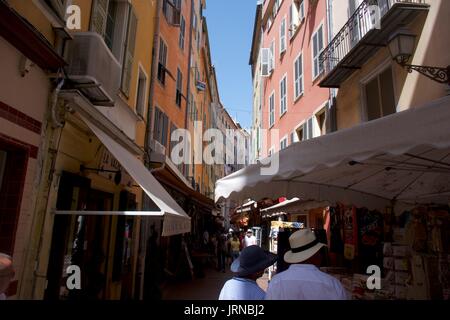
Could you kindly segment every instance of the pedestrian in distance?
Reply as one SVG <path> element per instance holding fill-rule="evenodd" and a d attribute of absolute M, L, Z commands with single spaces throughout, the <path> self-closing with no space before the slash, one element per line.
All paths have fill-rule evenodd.
<path fill-rule="evenodd" d="M 12 258 L 8 255 L 1 253 L 0 254 L 0 300 L 6 300 L 6 292 L 10 284 L 10 283 L 14 277 L 15 273 L 12 262 Z"/>
<path fill-rule="evenodd" d="M 262 276 L 265 269 L 272 265 L 276 262 L 277 258 L 275 254 L 265 251 L 258 246 L 250 246 L 243 249 L 239 257 L 232 263 L 231 270 L 235 275 L 232 279 L 227 281 L 223 287 L 218 300 L 264 300 L 265 296 L 265 292 L 260 288 L 256 282 L 256 280 Z"/>
<path fill-rule="evenodd" d="M 226 261 L 228 253 L 228 246 L 227 235 L 222 231 L 218 233 L 217 240 L 218 244 L 217 245 L 217 251 L 218 267 L 218 271 L 220 271 L 224 273 L 226 272 Z"/>
<path fill-rule="evenodd" d="M 257 241 L 255 236 L 253 235 L 253 231 L 252 229 L 248 229 L 245 238 L 244 236 L 243 244 L 243 248 L 245 248 L 253 245 L 257 245 Z"/>
<path fill-rule="evenodd" d="M 289 239 L 291 250 L 284 255 L 284 261 L 291 265 L 287 270 L 275 275 L 270 282 L 266 295 L 266 300 L 347 300 L 348 296 L 346 291 L 337 279 L 317 269 L 321 265 L 322 259 L 320 251 L 326 245 L 319 242 L 311 229 L 302 229 L 292 234 Z"/>
<path fill-rule="evenodd" d="M 233 262 L 239 257 L 240 251 L 240 242 L 236 234 L 234 234 L 232 238 L 230 240 L 230 248 L 232 260 Z"/>

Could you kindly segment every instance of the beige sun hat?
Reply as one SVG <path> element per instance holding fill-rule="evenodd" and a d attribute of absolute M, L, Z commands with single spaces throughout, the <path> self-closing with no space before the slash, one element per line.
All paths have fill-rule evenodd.
<path fill-rule="evenodd" d="M 323 247 L 327 245 L 319 242 L 314 234 L 311 229 L 307 228 L 306 229 L 302 229 L 292 234 L 289 239 L 291 250 L 285 253 L 284 258 L 285 262 L 292 264 L 296 263 L 300 263 L 307 260 L 319 251 Z"/>

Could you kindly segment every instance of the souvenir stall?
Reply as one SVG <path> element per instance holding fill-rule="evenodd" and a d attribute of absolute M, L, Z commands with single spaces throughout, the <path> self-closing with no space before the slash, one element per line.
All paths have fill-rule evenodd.
<path fill-rule="evenodd" d="M 399 215 L 395 215 L 388 207 L 384 213 L 340 204 L 339 206 L 330 208 L 331 217 L 329 253 L 332 267 L 321 268 L 339 279 L 354 299 L 415 299 L 419 300 L 428 299 L 449 299 L 450 279 L 450 252 L 449 248 L 450 240 L 450 211 L 448 206 L 428 206 L 422 205 L 403 212 Z M 381 273 L 381 288 L 374 290 L 369 290 L 367 283 L 368 278 L 378 266 Z"/>
<path fill-rule="evenodd" d="M 347 129 L 313 139 L 294 144 L 262 162 L 249 166 L 218 181 L 215 190 L 216 202 L 222 199 L 296 197 L 302 200 L 325 201 L 329 203 L 323 215 L 330 260 L 323 270 L 339 278 L 354 299 L 447 299 L 449 290 L 449 257 L 450 151 L 450 132 L 447 127 L 450 120 L 450 96 L 439 100 Z M 367 279 L 378 269 L 381 274 L 381 286 L 374 289 L 367 285 Z M 269 167 L 275 156 L 278 170 L 272 175 L 261 174 L 262 170 Z M 321 218 L 317 212 L 313 216 Z"/>

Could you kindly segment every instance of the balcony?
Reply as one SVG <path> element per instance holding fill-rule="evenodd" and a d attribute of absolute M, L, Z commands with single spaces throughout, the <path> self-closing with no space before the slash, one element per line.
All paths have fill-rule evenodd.
<path fill-rule="evenodd" d="M 394 31 L 401 25 L 405 25 L 413 21 L 418 15 L 428 13 L 429 7 L 425 0 L 366 0 L 361 4 L 343 27 L 321 54 L 320 59 L 324 69 L 324 74 L 320 83 L 320 87 L 337 88 L 354 72 L 362 67 L 367 61 L 372 56 L 382 47 L 385 47 L 389 36 Z M 378 3 L 379 13 L 381 20 L 379 26 L 375 23 L 377 14 L 372 10 L 371 3 Z"/>
<path fill-rule="evenodd" d="M 67 69 L 67 74 L 73 87 L 79 90 L 93 105 L 102 106 L 113 106 L 120 87 L 121 75 L 121 66 L 105 43 L 102 37 L 94 32 L 81 32 L 73 34 L 73 40 L 68 43 L 68 56 L 67 61 L 69 65 Z"/>

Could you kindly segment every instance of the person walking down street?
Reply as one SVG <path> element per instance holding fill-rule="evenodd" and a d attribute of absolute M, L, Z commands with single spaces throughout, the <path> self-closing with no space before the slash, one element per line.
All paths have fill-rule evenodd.
<path fill-rule="evenodd" d="M 6 300 L 6 292 L 12 279 L 13 279 L 15 274 L 12 263 L 12 258 L 8 255 L 1 253 L 0 254 L 0 300 Z"/>
<path fill-rule="evenodd" d="M 220 232 L 222 233 L 219 233 L 217 239 L 218 243 L 217 248 L 218 268 L 218 271 L 225 273 L 226 266 L 227 248 L 228 250 L 227 243 L 227 236 L 224 232 Z"/>
<path fill-rule="evenodd" d="M 265 269 L 272 265 L 276 262 L 277 258 L 275 254 L 265 251 L 258 246 L 250 246 L 243 249 L 239 257 L 232 263 L 231 270 L 236 275 L 232 279 L 227 281 L 224 285 L 220 293 L 219 300 L 264 300 L 265 296 L 265 292 L 260 288 L 256 282 L 256 280 L 262 276 Z"/>
<path fill-rule="evenodd" d="M 248 246 L 256 245 L 257 243 L 256 238 L 253 234 L 253 233 L 252 229 L 248 229 L 245 238 L 244 236 L 243 244 L 243 248 L 250 247 Z"/>
<path fill-rule="evenodd" d="M 346 291 L 337 279 L 319 270 L 322 258 L 319 250 L 326 245 L 318 241 L 314 233 L 309 229 L 302 229 L 292 234 L 289 239 L 291 250 L 284 255 L 284 260 L 290 265 L 288 269 L 274 276 L 270 282 L 268 288 L 266 295 L 266 300 L 346 300 L 349 298 Z"/>
<path fill-rule="evenodd" d="M 236 234 L 234 234 L 232 238 L 230 240 L 230 248 L 232 260 L 234 262 L 239 256 L 240 252 L 240 248 L 241 244 Z"/>
<path fill-rule="evenodd" d="M 209 237 L 209 233 L 208 230 L 205 230 L 203 234 L 202 241 L 202 245 L 204 250 L 207 251 L 208 249 L 209 241 L 210 241 Z"/>

